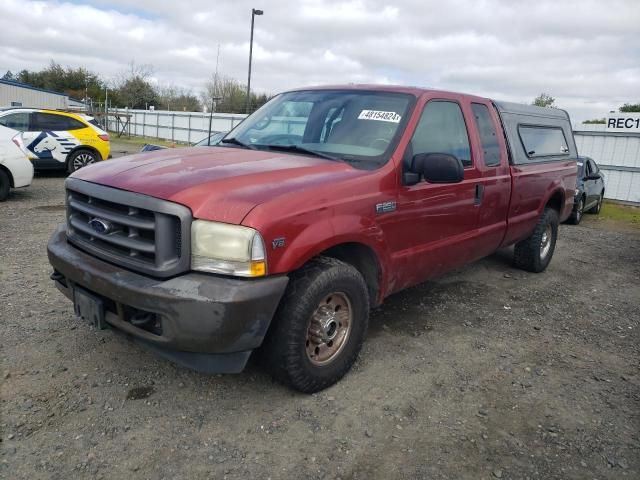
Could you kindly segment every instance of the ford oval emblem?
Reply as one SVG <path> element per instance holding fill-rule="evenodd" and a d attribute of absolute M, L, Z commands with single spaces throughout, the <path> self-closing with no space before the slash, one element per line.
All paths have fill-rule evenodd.
<path fill-rule="evenodd" d="M 91 228 L 96 232 L 102 234 L 108 234 L 113 228 L 112 224 L 105 220 L 98 218 L 92 218 L 88 223 Z"/>

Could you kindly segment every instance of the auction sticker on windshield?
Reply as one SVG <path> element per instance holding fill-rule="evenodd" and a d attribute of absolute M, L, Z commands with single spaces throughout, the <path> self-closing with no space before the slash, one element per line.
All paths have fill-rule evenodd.
<path fill-rule="evenodd" d="M 398 114 L 394 112 L 384 111 L 366 110 L 362 110 L 357 119 L 373 120 L 384 121 L 395 123 L 399 123 L 402 117 Z"/>

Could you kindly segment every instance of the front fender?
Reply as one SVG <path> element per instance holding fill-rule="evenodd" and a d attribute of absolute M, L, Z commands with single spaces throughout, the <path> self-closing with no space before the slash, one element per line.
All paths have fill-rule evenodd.
<path fill-rule="evenodd" d="M 310 260 L 328 249 L 344 244 L 361 244 L 371 249 L 377 258 L 381 276 L 381 287 L 386 284 L 387 272 L 386 266 L 390 258 L 389 249 L 383 232 L 379 225 L 369 218 L 352 214 L 329 216 L 308 225 L 292 238 L 287 238 L 287 244 L 282 254 L 273 258 L 274 263 L 269 265 L 269 272 L 274 273 L 289 272 L 300 268 Z"/>

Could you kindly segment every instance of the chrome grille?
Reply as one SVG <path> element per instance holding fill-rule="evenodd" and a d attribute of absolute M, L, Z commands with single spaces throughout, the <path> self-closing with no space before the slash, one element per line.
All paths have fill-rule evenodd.
<path fill-rule="evenodd" d="M 184 240 L 189 238 L 191 217 L 189 210 L 181 205 L 147 196 L 99 185 L 71 178 L 66 181 L 67 197 L 67 206 L 68 238 L 71 243 L 94 255 L 109 261 L 143 273 L 164 277 L 181 273 L 189 268 L 189 253 L 187 249 L 190 243 Z"/>

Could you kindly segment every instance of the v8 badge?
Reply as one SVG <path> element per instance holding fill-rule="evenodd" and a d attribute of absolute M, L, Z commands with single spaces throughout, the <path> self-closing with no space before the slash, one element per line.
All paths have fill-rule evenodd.
<path fill-rule="evenodd" d="M 272 249 L 282 248 L 285 247 L 285 238 L 283 237 L 279 237 L 272 240 Z"/>

